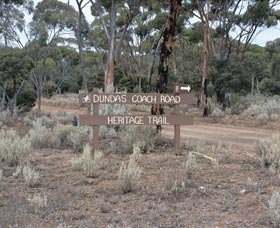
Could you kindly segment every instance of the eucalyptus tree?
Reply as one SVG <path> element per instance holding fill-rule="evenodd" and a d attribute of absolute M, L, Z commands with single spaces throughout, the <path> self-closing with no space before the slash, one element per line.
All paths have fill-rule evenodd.
<path fill-rule="evenodd" d="M 118 55 L 125 35 L 128 29 L 131 24 L 134 17 L 139 11 L 139 5 L 142 1 L 132 0 L 127 1 L 119 0 L 106 0 L 102 1 L 98 0 L 90 0 L 92 5 L 92 14 L 96 17 L 92 24 L 94 30 L 93 34 L 94 38 L 93 44 L 95 49 L 101 54 L 108 50 L 104 64 L 104 90 L 107 92 L 109 89 L 114 87 L 114 68 L 117 61 Z M 104 43 L 105 39 L 107 43 Z"/>
<path fill-rule="evenodd" d="M 79 52 L 80 66 L 81 75 L 83 79 L 83 88 L 86 92 L 88 90 L 87 83 L 87 79 L 85 73 L 85 66 L 83 53 L 84 41 L 88 35 L 89 31 L 89 27 L 84 15 L 83 10 L 90 2 L 89 0 L 76 0 L 76 4 L 78 8 L 78 14 L 77 16 L 78 20 L 76 20 L 77 22 L 72 23 L 72 26 L 74 30 L 76 39 L 77 39 L 77 43 Z"/>
<path fill-rule="evenodd" d="M 2 38 L 5 46 L 15 46 L 15 45 L 21 48 L 25 47 L 24 46 L 24 43 L 21 38 L 21 33 L 26 33 L 25 14 L 27 13 L 31 13 L 33 9 L 33 1 L 29 0 L 7 0 L 3 1 L 0 1 L 0 38 Z"/>
<path fill-rule="evenodd" d="M 41 107 L 41 97 L 43 93 L 43 88 L 47 78 L 47 66 L 48 68 L 47 60 L 52 54 L 57 45 L 63 41 L 63 37 L 67 35 L 73 35 L 73 31 L 72 29 L 73 23 L 73 19 L 77 18 L 77 14 L 74 8 L 69 5 L 56 0 L 43 0 L 37 4 L 34 11 L 33 20 L 30 24 L 32 41 L 28 46 L 27 50 L 32 58 L 34 67 L 32 70 L 31 78 L 37 92 L 38 106 L 39 112 Z"/>
<path fill-rule="evenodd" d="M 32 60 L 28 57 L 23 49 L 7 47 L 3 47 L 5 48 L 1 48 L 0 55 L 0 86 L 2 93 L 2 98 L 0 110 L 4 110 L 6 101 L 8 103 L 8 107 L 12 114 L 13 114 L 17 105 L 17 97 L 21 91 L 22 87 L 24 83 L 27 79 L 30 71 L 32 67 Z"/>

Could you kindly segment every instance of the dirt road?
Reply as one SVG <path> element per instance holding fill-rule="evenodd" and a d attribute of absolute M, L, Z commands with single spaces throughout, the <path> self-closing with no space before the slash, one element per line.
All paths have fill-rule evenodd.
<path fill-rule="evenodd" d="M 215 144 L 220 143 L 227 144 L 241 148 L 253 149 L 256 143 L 263 139 L 272 135 L 277 131 L 254 128 L 249 128 L 245 127 L 235 126 L 216 124 L 203 124 L 199 123 L 201 124 L 197 124 L 186 126 L 181 126 L 181 140 L 182 144 L 186 139 L 194 139 L 196 140 L 201 139 L 205 139 L 206 143 Z M 163 136 L 169 138 L 174 137 L 174 126 L 164 126 L 163 132 Z"/>

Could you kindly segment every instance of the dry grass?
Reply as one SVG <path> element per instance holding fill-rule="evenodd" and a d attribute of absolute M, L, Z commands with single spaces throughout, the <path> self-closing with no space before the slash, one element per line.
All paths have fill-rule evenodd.
<path fill-rule="evenodd" d="M 263 166 L 268 167 L 273 172 L 274 172 L 280 168 L 280 134 L 276 134 L 269 138 L 265 139 L 262 141 L 258 143 L 257 149 L 257 153 L 260 159 Z"/>
<path fill-rule="evenodd" d="M 24 179 L 27 186 L 31 187 L 35 187 L 39 185 L 40 183 L 40 177 L 38 172 L 36 172 L 34 168 L 33 168 L 28 164 L 22 167 L 22 174 Z"/>
<path fill-rule="evenodd" d="M 90 145 L 88 144 L 86 144 L 83 149 L 83 153 L 81 157 L 73 159 L 72 162 L 73 167 L 77 170 L 82 169 L 87 177 L 97 177 L 99 168 L 100 168 L 100 160 L 103 156 L 103 153 L 100 151 L 95 151 L 94 156 L 92 156 L 92 149 Z"/>
<path fill-rule="evenodd" d="M 134 189 L 137 182 L 140 178 L 141 176 L 142 170 L 138 164 L 138 160 L 139 160 L 141 156 L 140 153 L 140 149 L 138 146 L 134 146 L 134 150 L 132 154 L 130 155 L 128 164 L 127 164 L 123 162 L 119 170 L 118 178 L 120 187 L 122 191 L 124 194 L 130 192 Z"/>

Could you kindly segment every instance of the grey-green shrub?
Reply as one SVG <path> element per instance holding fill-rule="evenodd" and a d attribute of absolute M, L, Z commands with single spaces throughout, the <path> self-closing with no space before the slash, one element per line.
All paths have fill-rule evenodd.
<path fill-rule="evenodd" d="M 37 193 L 36 193 L 32 196 L 27 198 L 28 202 L 33 206 L 34 206 L 36 210 L 40 208 L 43 208 L 47 206 L 48 201 L 46 193 L 41 193 L 43 194 Z"/>
<path fill-rule="evenodd" d="M 133 190 L 135 186 L 137 181 L 139 180 L 141 176 L 142 170 L 138 164 L 138 161 L 140 157 L 140 148 L 137 148 L 137 145 L 134 149 L 133 153 L 130 156 L 128 164 L 122 162 L 121 166 L 119 170 L 118 176 L 119 184 L 121 189 L 124 194 L 129 192 Z"/>
<path fill-rule="evenodd" d="M 14 118 L 11 113 L 12 112 L 10 112 L 6 110 L 1 112 L 0 113 L 0 126 L 3 125 L 7 125 L 11 123 L 12 122 L 14 122 Z"/>
<path fill-rule="evenodd" d="M 59 139 L 54 136 L 53 135 L 51 129 L 47 128 L 40 123 L 41 122 L 36 122 L 33 127 L 34 128 L 29 131 L 29 135 L 32 147 L 37 149 L 46 148 L 55 148 L 59 147 L 60 143 Z"/>
<path fill-rule="evenodd" d="M 155 126 L 146 126 L 130 125 L 132 126 L 127 126 L 122 129 L 120 133 L 120 138 L 122 142 L 122 144 L 126 147 L 125 149 L 129 152 L 133 150 L 133 145 L 137 144 L 140 148 L 142 153 L 143 152 L 147 152 L 151 151 L 154 147 L 156 142 L 159 138 L 160 136 L 157 134 Z"/>
<path fill-rule="evenodd" d="M 81 151 L 83 147 L 86 143 L 90 143 L 92 140 L 92 129 L 85 127 L 75 127 L 71 125 L 65 125 L 59 124 L 52 128 L 47 128 L 40 123 L 41 122 L 36 122 L 36 123 L 29 133 L 30 138 L 32 147 L 39 149 L 42 148 L 66 149 L 72 149 L 76 151 Z"/>
<path fill-rule="evenodd" d="M 1 132 L 0 130 L 0 160 L 3 160 L 7 162 L 11 165 L 13 166 L 18 164 L 20 160 L 21 159 L 30 151 L 31 147 L 31 143 L 28 137 L 21 138 L 16 131 L 6 131 L 2 130 Z"/>
<path fill-rule="evenodd" d="M 90 144 L 92 143 L 93 135 L 93 129 L 89 127 L 75 127 L 74 131 L 70 132 L 70 134 L 66 137 L 68 137 L 67 139 L 73 150 L 79 152 L 83 150 L 83 148 L 86 144 Z"/>
<path fill-rule="evenodd" d="M 39 185 L 40 181 L 40 177 L 38 172 L 36 172 L 34 168 L 32 168 L 29 164 L 22 166 L 22 174 L 24 179 L 27 186 L 31 187 L 35 187 Z"/>
<path fill-rule="evenodd" d="M 272 135 L 272 136 L 259 142 L 257 146 L 257 153 L 263 165 L 263 166 L 268 167 L 272 170 L 271 171 L 275 170 L 280 168 L 280 134 L 275 134 L 277 135 Z"/>
<path fill-rule="evenodd" d="M 81 157 L 76 159 L 72 160 L 73 167 L 76 169 L 83 169 L 84 172 L 87 177 L 96 177 L 97 175 L 97 173 L 100 167 L 100 159 L 102 158 L 103 154 L 101 151 L 95 151 L 94 155 L 92 157 L 92 149 L 90 145 L 88 144 L 86 144 L 83 149 L 83 153 Z"/>

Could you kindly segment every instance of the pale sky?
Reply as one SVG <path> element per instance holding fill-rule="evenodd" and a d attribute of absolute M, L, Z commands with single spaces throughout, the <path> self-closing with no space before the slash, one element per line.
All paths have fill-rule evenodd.
<path fill-rule="evenodd" d="M 264 30 L 257 34 L 257 35 L 253 41 L 252 43 L 255 44 L 257 44 L 261 46 L 265 46 L 266 44 L 266 42 L 274 40 L 278 38 L 280 38 L 280 22 L 277 26 L 267 29 Z M 88 22 L 91 22 L 93 17 L 91 16 L 90 9 L 89 5 L 84 9 L 84 13 Z M 76 9 L 76 0 L 69 0 L 70 4 L 74 6 Z M 35 4 L 35 5 L 42 0 L 34 0 Z M 61 2 L 68 3 L 68 0 L 60 0 Z M 30 20 L 30 16 L 29 18 L 26 20 Z M 280 6 L 278 7 L 279 9 L 280 7 Z"/>

